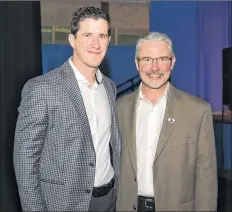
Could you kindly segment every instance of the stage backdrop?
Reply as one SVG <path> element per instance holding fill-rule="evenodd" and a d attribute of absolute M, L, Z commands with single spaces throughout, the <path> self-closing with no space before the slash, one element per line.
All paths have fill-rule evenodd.
<path fill-rule="evenodd" d="M 202 2 L 198 1 L 192 2 L 178 2 L 152 1 L 150 8 L 150 31 L 157 31 L 167 33 L 172 39 L 177 59 L 176 65 L 173 71 L 172 77 L 172 81 L 178 88 L 197 96 L 211 103 L 213 111 L 221 111 L 222 107 L 222 49 L 231 46 L 231 29 L 232 25 L 231 16 L 231 2 Z"/>
<path fill-rule="evenodd" d="M 213 111 L 221 111 L 222 107 L 222 49 L 231 45 L 231 2 L 163 2 L 157 1 L 150 4 L 150 31 L 157 31 L 167 33 L 173 41 L 177 60 L 176 65 L 172 74 L 172 83 L 179 88 L 203 99 L 211 103 Z M 134 60 L 135 46 L 110 46 L 101 70 L 113 79 L 117 85 L 138 74 L 135 67 Z M 59 66 L 72 55 L 72 48 L 68 45 L 43 45 L 43 71 L 44 73 Z M 218 151 L 219 159 L 224 157 L 223 164 L 224 168 L 231 167 L 230 156 L 231 131 L 229 127 L 224 126 L 222 134 L 219 128 L 216 132 L 217 146 L 222 144 L 224 151 L 223 156 Z M 223 133 L 223 144 L 220 142 Z M 217 150 L 221 150 L 218 146 Z M 214 126 L 218 129 L 217 125 Z"/>

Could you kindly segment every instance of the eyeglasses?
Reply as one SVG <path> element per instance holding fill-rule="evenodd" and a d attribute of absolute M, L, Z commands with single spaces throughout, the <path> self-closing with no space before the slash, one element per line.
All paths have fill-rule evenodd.
<path fill-rule="evenodd" d="M 155 60 L 156 62 L 156 64 L 169 64 L 172 59 L 173 58 L 169 57 L 164 56 L 166 57 L 161 57 L 155 58 L 147 57 L 137 58 L 138 61 L 143 65 L 152 65 Z"/>

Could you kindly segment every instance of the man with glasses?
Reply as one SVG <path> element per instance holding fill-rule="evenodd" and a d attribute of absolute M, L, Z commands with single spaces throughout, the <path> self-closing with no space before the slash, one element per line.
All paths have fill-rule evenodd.
<path fill-rule="evenodd" d="M 176 88 L 168 81 L 176 60 L 171 41 L 167 35 L 156 32 L 151 32 L 139 39 L 136 46 L 136 50 L 135 63 L 142 81 L 138 89 L 132 93 L 118 100 L 119 123 L 123 138 L 123 145 L 120 182 L 117 206 L 119 211 L 137 211 L 141 212 L 148 211 L 216 211 L 217 207 L 217 172 L 214 134 L 211 108 L 209 104 L 198 98 L 190 95 Z"/>

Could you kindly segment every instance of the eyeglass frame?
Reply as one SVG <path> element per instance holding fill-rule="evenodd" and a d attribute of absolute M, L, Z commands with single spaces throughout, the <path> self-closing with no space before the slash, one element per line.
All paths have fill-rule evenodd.
<path fill-rule="evenodd" d="M 164 56 L 163 56 L 161 57 L 154 58 L 150 57 L 146 57 L 138 58 L 140 57 L 135 58 L 138 60 L 139 63 L 142 59 L 150 58 L 148 59 L 152 59 L 151 63 L 147 64 L 143 64 L 146 65 L 151 65 L 155 62 L 153 61 L 156 61 L 156 64 L 161 64 L 163 63 L 158 61 L 158 60 L 166 58 L 167 59 L 169 60 L 167 60 L 168 62 L 171 61 L 171 63 L 173 58 L 172 57 Z"/>

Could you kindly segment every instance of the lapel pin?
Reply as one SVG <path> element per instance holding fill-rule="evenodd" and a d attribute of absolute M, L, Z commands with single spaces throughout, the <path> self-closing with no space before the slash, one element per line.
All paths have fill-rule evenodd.
<path fill-rule="evenodd" d="M 174 123 L 175 121 L 175 119 L 173 118 L 168 118 L 169 123 Z"/>

